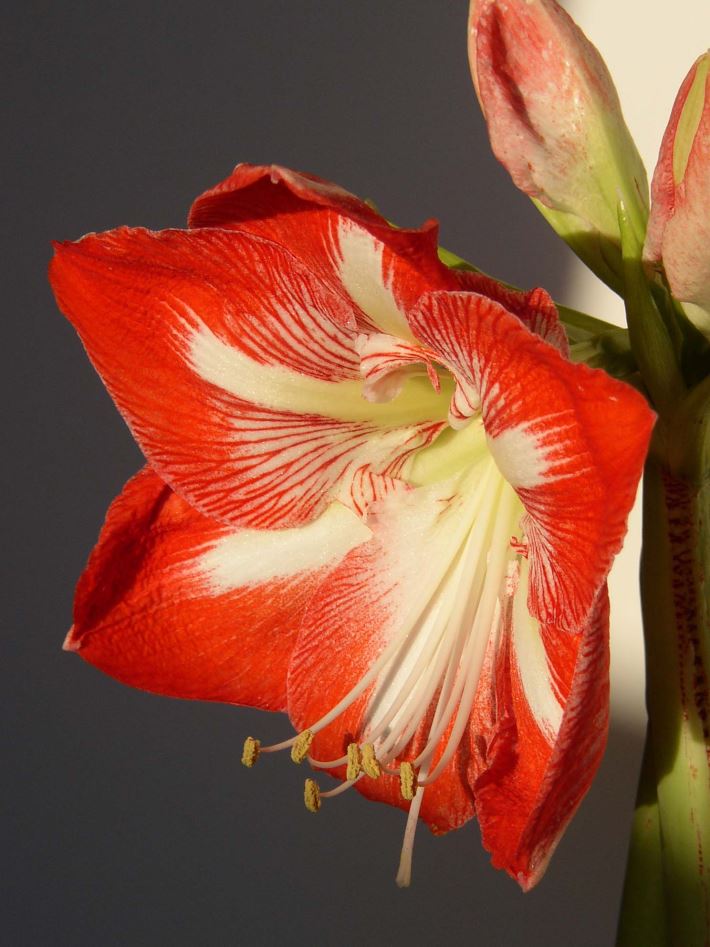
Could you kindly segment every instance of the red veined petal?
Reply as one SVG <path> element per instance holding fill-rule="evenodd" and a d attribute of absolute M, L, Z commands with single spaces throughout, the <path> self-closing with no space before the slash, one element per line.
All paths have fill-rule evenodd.
<path fill-rule="evenodd" d="M 301 260 L 310 271 L 317 274 L 354 304 L 353 314 L 359 327 L 366 331 L 381 331 L 406 337 L 410 335 L 405 313 L 425 290 L 457 288 L 455 277 L 438 259 L 438 226 L 431 220 L 417 230 L 394 229 L 367 204 L 343 189 L 322 179 L 277 166 L 254 166 L 241 163 L 228 178 L 196 199 L 190 211 L 190 227 L 229 227 L 265 236 L 285 246 Z"/>
<path fill-rule="evenodd" d="M 625 535 L 627 516 L 633 502 L 655 416 L 637 391 L 599 371 L 566 361 L 559 352 L 532 333 L 501 305 L 472 293 L 436 293 L 425 297 L 409 319 L 415 334 L 455 376 L 458 388 L 451 409 L 452 423 L 461 427 L 480 408 L 491 451 L 500 469 L 520 497 L 528 513 L 523 522 L 531 559 L 530 612 L 541 621 L 572 629 L 582 627 Z"/>
<path fill-rule="evenodd" d="M 344 300 L 310 273 L 282 247 L 250 234 L 212 230 L 152 232 L 123 229 L 58 246 L 50 273 L 58 303 L 77 328 L 91 358 L 152 465 L 167 482 L 206 515 L 232 524 L 272 528 L 299 524 L 319 514 L 342 487 L 346 494 L 351 471 L 370 464 L 375 472 L 395 476 L 409 453 L 436 435 L 446 414 L 444 404 L 425 381 L 413 407 L 403 400 L 394 405 L 371 405 L 363 399 L 354 332 L 344 327 L 349 310 Z"/>
<path fill-rule="evenodd" d="M 273 237 L 281 233 L 281 226 L 292 226 L 294 216 L 321 208 L 361 219 L 364 223 L 379 227 L 387 222 L 367 203 L 338 185 L 314 175 L 275 165 L 264 166 L 240 163 L 229 176 L 196 198 L 190 209 L 188 221 L 190 227 L 230 227 L 245 224 L 256 232 Z"/>
<path fill-rule="evenodd" d="M 604 585 L 583 628 L 575 634 L 554 626 L 540 626 L 527 614 L 523 582 L 499 657 L 490 701 L 477 703 L 471 727 L 484 738 L 477 740 L 478 758 L 470 770 L 484 846 L 491 852 L 494 867 L 505 869 L 527 891 L 539 881 L 564 831 L 590 785 L 603 756 L 608 729 L 608 596 Z"/>
<path fill-rule="evenodd" d="M 521 291 L 507 288 L 490 277 L 470 270 L 459 269 L 454 271 L 462 289 L 487 297 L 499 303 L 519 318 L 528 329 L 554 346 L 565 356 L 569 356 L 569 345 L 564 327 L 560 321 L 556 306 L 548 293 L 539 287 L 529 291 Z"/>
<path fill-rule="evenodd" d="M 275 531 L 233 530 L 208 519 L 175 494 L 150 468 L 143 469 L 127 485 L 109 509 L 101 535 L 77 587 L 74 622 L 65 647 L 126 684 L 166 695 L 243 704 L 270 710 L 285 710 L 287 668 L 306 604 L 321 581 L 349 549 L 367 537 L 368 532 L 355 515 L 337 505 L 313 523 L 299 529 Z"/>
<path fill-rule="evenodd" d="M 406 378 L 412 373 L 420 372 L 423 363 L 433 388 L 438 392 L 440 388 L 440 381 L 432 362 L 431 353 L 422 347 L 382 333 L 374 333 L 359 337 L 358 346 L 361 358 L 360 369 L 365 382 L 364 389 L 365 397 L 374 402 L 389 401 L 399 393 Z"/>

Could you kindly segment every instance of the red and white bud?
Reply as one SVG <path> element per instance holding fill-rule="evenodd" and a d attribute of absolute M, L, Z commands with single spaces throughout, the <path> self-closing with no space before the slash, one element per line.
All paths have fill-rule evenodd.
<path fill-rule="evenodd" d="M 473 82 L 487 123 L 493 151 L 520 189 L 548 209 L 577 217 L 579 229 L 590 230 L 619 243 L 617 204 L 622 197 L 640 223 L 645 219 L 647 204 L 647 181 L 644 167 L 623 117 L 617 92 L 601 55 L 567 13 L 553 0 L 471 0 L 468 47 Z M 553 217 L 550 222 L 563 234 Z"/>
<path fill-rule="evenodd" d="M 662 264 L 672 291 L 676 298 L 710 310 L 710 51 L 695 62 L 679 89 L 662 142 L 652 184 L 652 205 L 643 257 L 651 264 Z"/>

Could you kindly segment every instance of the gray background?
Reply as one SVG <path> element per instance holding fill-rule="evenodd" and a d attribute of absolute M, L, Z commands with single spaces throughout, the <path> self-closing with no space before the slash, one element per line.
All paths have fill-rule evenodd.
<path fill-rule="evenodd" d="M 141 463 L 138 451 L 90 367 L 72 330 L 55 309 L 45 277 L 50 238 L 65 239 L 127 223 L 157 228 L 182 225 L 191 198 L 226 175 L 237 161 L 276 162 L 320 174 L 372 199 L 396 222 L 414 226 L 430 215 L 442 220 L 442 243 L 520 286 L 541 283 L 564 299 L 567 256 L 491 156 L 469 79 L 465 53 L 466 2 L 397 2 L 124 2 L 119 3 L 31 2 L 10 6 L 4 17 L 4 98 L 7 162 L 3 211 L 4 337 L 3 399 L 9 440 L 2 467 L 6 513 L 3 720 L 5 779 L 3 942 L 13 945 L 353 945 L 357 943 L 488 945 L 605 945 L 613 943 L 639 736 L 614 729 L 601 774 L 538 889 L 524 897 L 507 877 L 490 869 L 474 823 L 440 840 L 418 833 L 413 888 L 401 893 L 393 883 L 403 827 L 402 814 L 346 794 L 313 818 L 300 801 L 302 773 L 278 757 L 248 774 L 239 764 L 241 738 L 252 731 L 274 740 L 289 731 L 286 720 L 240 709 L 157 698 L 124 688 L 59 648 L 70 621 L 73 586 L 97 533 L 107 504 Z"/>

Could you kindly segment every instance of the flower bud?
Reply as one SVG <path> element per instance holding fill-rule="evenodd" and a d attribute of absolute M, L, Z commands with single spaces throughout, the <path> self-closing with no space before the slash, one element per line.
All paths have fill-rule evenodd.
<path fill-rule="evenodd" d="M 617 204 L 622 198 L 641 237 L 647 213 L 647 182 L 644 166 L 625 123 L 615 87 L 600 54 L 565 11 L 553 0 L 471 0 L 469 26 L 469 57 L 474 85 L 486 120 L 493 150 L 520 189 L 533 198 L 555 229 L 585 258 L 572 237 L 575 233 L 600 238 L 609 266 L 619 276 L 620 266 Z"/>
<path fill-rule="evenodd" d="M 695 304 L 710 312 L 710 51 L 696 61 L 680 87 L 662 142 L 652 184 L 652 205 L 643 257 L 651 264 L 662 263 L 673 295 L 681 301 Z"/>

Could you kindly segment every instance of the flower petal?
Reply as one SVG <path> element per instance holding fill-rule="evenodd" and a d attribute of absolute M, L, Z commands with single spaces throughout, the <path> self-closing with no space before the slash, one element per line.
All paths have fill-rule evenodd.
<path fill-rule="evenodd" d="M 171 696 L 224 701 L 275 710 L 285 710 L 286 671 L 306 604 L 320 582 L 349 550 L 370 536 L 368 530 L 355 515 L 336 503 L 316 521 L 298 529 L 275 531 L 231 530 L 206 518 L 171 490 L 149 467 L 137 474 L 110 507 L 101 536 L 77 587 L 74 625 L 64 646 L 126 684 Z"/>
<path fill-rule="evenodd" d="M 421 372 L 421 365 L 425 365 L 427 376 L 436 392 L 440 390 L 440 381 L 431 360 L 431 354 L 421 347 L 383 333 L 373 333 L 359 337 L 358 344 L 361 360 L 360 369 L 365 383 L 364 394 L 370 401 L 379 402 L 389 401 L 399 393 L 407 377 Z"/>
<path fill-rule="evenodd" d="M 196 199 L 190 211 L 190 227 L 230 227 L 264 236 L 289 248 L 310 271 L 317 274 L 354 304 L 357 323 L 362 330 L 377 331 L 411 338 L 405 313 L 425 290 L 455 288 L 455 279 L 438 258 L 438 226 L 431 220 L 418 230 L 395 229 L 368 205 L 343 189 L 322 179 L 277 166 L 255 166 L 241 163 L 228 178 Z"/>
<path fill-rule="evenodd" d="M 529 291 L 522 291 L 511 289 L 484 274 L 469 270 L 457 269 L 455 273 L 462 289 L 487 297 L 499 303 L 519 318 L 528 329 L 558 349 L 565 357 L 569 357 L 569 345 L 565 329 L 559 318 L 556 306 L 548 293 L 539 287 Z"/>
<path fill-rule="evenodd" d="M 229 523 L 270 528 L 295 525 L 318 515 L 337 494 L 345 492 L 351 471 L 370 464 L 375 472 L 394 476 L 411 451 L 437 434 L 445 414 L 444 397 L 435 393 L 426 379 L 412 379 L 401 398 L 387 405 L 372 405 L 363 398 L 354 333 L 346 326 L 351 309 L 282 247 L 250 234 L 213 230 L 152 232 L 123 229 L 59 246 L 50 273 L 58 303 L 77 328 L 96 367 L 153 466 L 168 483 L 205 514 Z"/>
<path fill-rule="evenodd" d="M 461 427 L 480 408 L 491 451 L 503 475 L 519 494 L 528 514 L 523 523 L 531 561 L 530 611 L 539 621 L 572 629 L 583 626 L 623 538 L 647 448 L 654 416 L 638 392 L 600 372 L 564 360 L 558 351 L 527 330 L 521 322 L 496 303 L 472 293 L 436 293 L 425 297 L 409 319 L 415 334 L 455 376 L 458 385 L 451 411 L 453 424 Z"/>
<path fill-rule="evenodd" d="M 483 757 L 471 769 L 478 818 L 484 846 L 491 852 L 493 866 L 505 869 L 527 891 L 539 881 L 560 838 L 589 787 L 604 753 L 608 721 L 608 600 L 605 586 L 601 589 L 584 629 L 574 634 L 554 626 L 541 626 L 527 613 L 525 589 L 527 582 L 523 575 L 514 604 L 506 645 L 499 654 L 494 698 L 476 706 L 473 726 L 481 735 L 476 747 L 483 747 Z M 488 729 L 482 722 L 489 715 Z"/>

